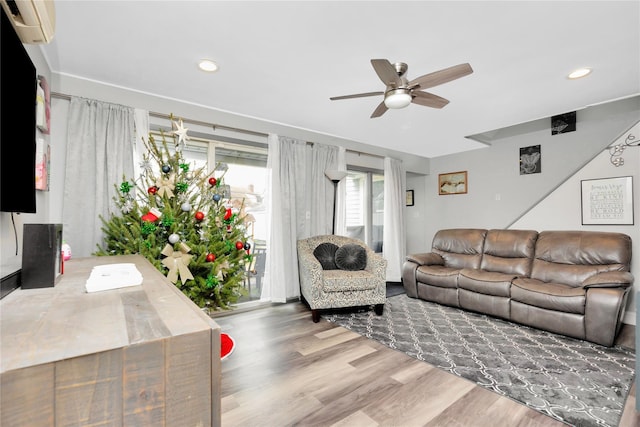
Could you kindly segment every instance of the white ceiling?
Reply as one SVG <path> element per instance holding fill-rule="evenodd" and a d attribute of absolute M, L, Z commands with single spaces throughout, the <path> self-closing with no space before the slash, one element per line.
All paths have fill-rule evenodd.
<path fill-rule="evenodd" d="M 54 72 L 80 77 L 391 149 L 431 158 L 484 146 L 466 136 L 574 110 L 590 105 L 640 93 L 640 1 L 493 1 L 282 1 L 92 1 L 56 0 L 56 33 L 52 43 L 41 47 Z M 385 90 L 370 63 L 371 58 L 385 58 L 393 62 L 407 62 L 409 79 L 468 61 L 475 73 L 428 90 L 451 101 L 441 110 L 413 104 L 403 110 L 390 110 L 380 118 L 368 118 L 383 96 L 331 101 L 332 96 Z M 221 68 L 214 74 L 205 74 L 196 68 L 198 58 L 213 58 Z M 572 82 L 565 77 L 573 69 L 586 66 L 593 68 L 592 75 Z"/>

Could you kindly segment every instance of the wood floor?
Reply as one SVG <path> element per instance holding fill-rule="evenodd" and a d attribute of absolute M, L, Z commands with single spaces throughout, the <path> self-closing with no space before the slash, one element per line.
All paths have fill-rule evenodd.
<path fill-rule="evenodd" d="M 565 425 L 514 401 L 482 388 L 469 381 L 443 371 L 322 319 L 317 323 L 312 323 L 310 311 L 304 304 L 296 302 L 214 317 L 222 330 L 234 338 L 237 346 L 231 356 L 222 362 L 222 427 L 336 426 L 353 427 L 384 426 L 539 426 L 552 427 Z M 640 426 L 640 416 L 635 410 L 635 386 L 628 399 L 620 427 Z M 620 335 L 627 345 L 634 345 L 634 332 L 624 329 Z"/>

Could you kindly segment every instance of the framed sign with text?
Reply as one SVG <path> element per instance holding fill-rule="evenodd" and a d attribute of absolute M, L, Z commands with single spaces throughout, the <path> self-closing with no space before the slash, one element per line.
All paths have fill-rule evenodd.
<path fill-rule="evenodd" d="M 633 202 L 633 184 L 631 176 L 621 177 L 585 180 L 581 180 L 582 222 L 583 225 L 634 225 Z"/>

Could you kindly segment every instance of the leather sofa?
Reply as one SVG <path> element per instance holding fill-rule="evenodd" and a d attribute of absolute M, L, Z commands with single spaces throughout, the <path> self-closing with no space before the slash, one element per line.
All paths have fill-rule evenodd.
<path fill-rule="evenodd" d="M 431 252 L 408 255 L 403 265 L 402 282 L 408 296 L 486 314 L 529 326 L 611 347 L 621 327 L 629 291 L 634 279 L 630 272 L 631 252 L 631 237 L 621 233 L 586 231 L 493 230 L 464 228 L 439 230 L 434 237 Z"/>

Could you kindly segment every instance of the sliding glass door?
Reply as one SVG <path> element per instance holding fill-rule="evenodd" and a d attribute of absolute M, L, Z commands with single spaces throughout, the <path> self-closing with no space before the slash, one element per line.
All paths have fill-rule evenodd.
<path fill-rule="evenodd" d="M 246 279 L 244 285 L 248 295 L 239 298 L 238 303 L 243 303 L 260 299 L 264 274 L 267 245 L 266 238 L 266 209 L 264 201 L 267 179 L 267 148 L 246 144 L 224 142 L 191 136 L 189 142 L 183 149 L 183 158 L 190 165 L 190 169 L 194 170 L 204 167 L 210 172 L 214 170 L 218 164 L 225 164 L 227 168 L 224 177 L 224 183 L 230 187 L 230 203 L 238 209 L 242 209 L 247 218 L 249 241 L 251 245 L 250 251 L 254 255 L 252 263 L 246 266 L 247 270 Z M 159 133 L 155 135 L 158 141 L 162 141 L 162 137 Z"/>
<path fill-rule="evenodd" d="M 384 176 L 381 172 L 368 170 L 349 170 L 346 179 L 346 217 L 347 235 L 362 240 L 376 252 L 381 253 L 383 244 L 384 204 Z"/>

